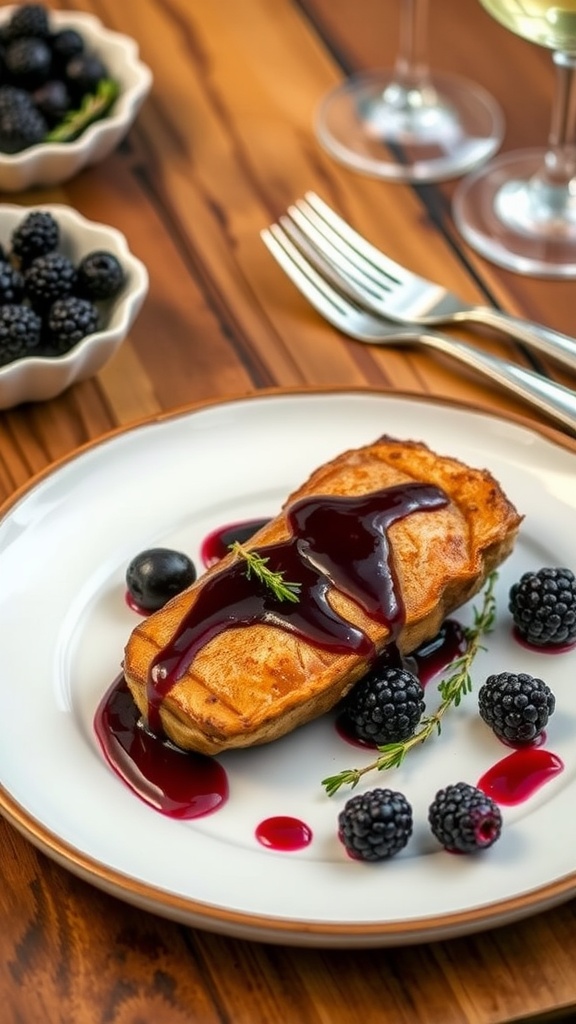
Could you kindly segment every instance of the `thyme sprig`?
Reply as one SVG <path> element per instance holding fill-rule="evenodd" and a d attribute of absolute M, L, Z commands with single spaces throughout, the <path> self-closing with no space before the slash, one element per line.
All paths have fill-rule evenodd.
<path fill-rule="evenodd" d="M 43 142 L 69 142 L 77 139 L 91 123 L 102 118 L 108 113 L 119 94 L 119 85 L 114 79 L 101 79 L 96 89 L 95 93 L 85 96 L 79 109 L 71 111 L 64 117 L 62 121 L 45 135 Z"/>
<path fill-rule="evenodd" d="M 299 601 L 301 584 L 299 583 L 285 581 L 282 572 L 275 572 L 266 567 L 269 559 L 245 548 L 238 540 L 229 546 L 232 552 L 245 560 L 247 564 L 246 574 L 249 578 L 252 574 L 269 588 L 279 601 L 285 600 L 295 603 Z"/>
<path fill-rule="evenodd" d="M 482 638 L 493 629 L 496 615 L 496 603 L 494 591 L 498 573 L 493 572 L 488 579 L 480 609 L 473 608 L 473 624 L 464 631 L 466 646 L 465 651 L 448 666 L 449 675 L 440 681 L 438 688 L 442 700 L 434 713 L 422 718 L 419 729 L 407 740 L 388 744 L 378 747 L 379 757 L 364 768 L 348 769 L 322 780 L 322 784 L 329 796 L 333 795 L 343 786 L 347 785 L 354 788 L 365 774 L 374 770 L 381 771 L 400 766 L 410 750 L 426 741 L 434 732 L 441 734 L 442 719 L 451 706 L 458 707 L 462 698 L 472 690 L 471 666 L 479 650 L 483 649 Z"/>

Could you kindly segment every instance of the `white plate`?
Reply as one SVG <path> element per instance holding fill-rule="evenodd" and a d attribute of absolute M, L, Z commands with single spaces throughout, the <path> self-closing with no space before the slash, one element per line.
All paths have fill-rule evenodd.
<path fill-rule="evenodd" d="M 512 641 L 507 588 L 528 568 L 575 563 L 576 455 L 522 426 L 457 407 L 375 392 L 279 393 L 225 402 L 167 417 L 117 434 L 86 449 L 35 482 L 6 508 L 0 527 L 0 649 L 3 667 L 0 683 L 4 727 L 0 753 L 0 804 L 9 819 L 47 854 L 92 883 L 136 905 L 191 925 L 245 938 L 317 946 L 382 946 L 452 937 L 508 922 L 568 899 L 576 890 L 574 820 L 576 760 L 576 651 L 553 656 L 531 652 Z M 118 673 L 125 639 L 137 620 L 124 601 L 124 571 L 133 554 L 157 543 L 186 550 L 198 563 L 201 542 L 210 531 L 229 522 L 274 514 L 285 495 L 322 461 L 349 447 L 369 442 L 383 434 L 424 440 L 437 450 L 491 470 L 525 517 L 516 551 L 501 571 L 498 586 L 498 625 L 473 668 L 476 688 L 490 671 L 527 671 L 544 677 L 557 695 L 557 710 L 548 727 L 548 747 L 563 759 L 566 769 L 523 805 L 503 809 L 505 827 L 498 843 L 478 856 L 451 856 L 440 849 L 427 831 L 426 810 L 438 787 L 462 779 L 473 782 L 505 752 L 478 717 L 474 693 L 449 714 L 442 732 L 409 755 L 401 769 L 386 774 L 385 783 L 403 791 L 414 806 L 415 830 L 407 849 L 389 862 L 369 866 L 348 859 L 336 836 L 336 814 L 350 794 L 344 789 L 330 800 L 319 785 L 323 777 L 372 757 L 340 740 L 329 716 L 271 745 L 221 757 L 230 779 L 230 800 L 220 812 L 196 821 L 175 821 L 156 812 L 131 793 L 104 761 L 92 727 L 95 708 Z M 273 814 L 295 815 L 313 828 L 314 840 L 305 850 L 284 854 L 263 849 L 253 835 L 258 822 Z M 436 706 L 435 684 L 429 684 L 426 699 Z M 363 789 L 384 782 L 368 775 Z M 470 622 L 470 607 L 458 617 Z"/>

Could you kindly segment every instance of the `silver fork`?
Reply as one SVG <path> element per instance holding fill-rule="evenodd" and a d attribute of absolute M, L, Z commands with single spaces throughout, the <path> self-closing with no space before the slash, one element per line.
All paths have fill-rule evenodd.
<path fill-rule="evenodd" d="M 355 304 L 339 292 L 317 270 L 279 225 L 274 224 L 261 232 L 261 237 L 273 256 L 296 287 L 328 322 L 347 335 L 361 342 L 383 345 L 409 344 L 427 346 L 469 367 L 518 396 L 566 427 L 576 433 L 576 393 L 527 369 L 480 351 L 457 339 L 424 329 L 403 327 L 385 321 Z"/>
<path fill-rule="evenodd" d="M 442 286 L 419 276 L 393 261 L 359 234 L 315 193 L 309 192 L 288 209 L 289 216 L 314 246 L 344 279 L 358 302 L 374 312 L 396 322 L 430 326 L 456 323 L 487 326 L 558 361 L 576 372 L 576 339 L 539 324 L 528 322 L 487 306 L 467 304 Z"/>

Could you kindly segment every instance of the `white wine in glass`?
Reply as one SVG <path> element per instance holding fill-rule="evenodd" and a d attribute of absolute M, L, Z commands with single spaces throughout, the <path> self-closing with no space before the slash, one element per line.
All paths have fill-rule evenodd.
<path fill-rule="evenodd" d="M 454 197 L 453 211 L 457 227 L 472 247 L 496 264 L 518 272 L 553 278 L 576 277 L 576 0 L 559 0 L 554 5 L 547 0 L 480 0 L 488 13 L 517 35 L 551 50 L 556 73 L 556 84 L 548 142 L 545 146 L 502 154 L 474 173 L 459 186 Z"/>
<path fill-rule="evenodd" d="M 446 180 L 466 173 L 493 155 L 503 140 L 504 121 L 498 104 L 480 85 L 457 76 L 430 72 L 426 56 L 429 0 L 401 0 L 399 50 L 393 69 L 353 75 L 324 98 L 317 113 L 315 128 L 318 139 L 327 151 L 341 163 L 358 172 L 386 180 L 425 182 Z M 389 3 L 382 1 L 383 16 Z"/>

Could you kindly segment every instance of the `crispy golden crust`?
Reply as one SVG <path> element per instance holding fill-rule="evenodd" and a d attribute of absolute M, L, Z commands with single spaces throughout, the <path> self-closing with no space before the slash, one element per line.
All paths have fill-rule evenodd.
<path fill-rule="evenodd" d="M 437 633 L 445 617 L 479 591 L 489 574 L 510 554 L 522 519 L 488 471 L 473 469 L 454 459 L 440 456 L 421 443 L 384 437 L 372 445 L 344 453 L 316 470 L 285 502 L 285 510 L 298 499 L 313 495 L 357 496 L 412 481 L 436 485 L 450 498 L 447 506 L 399 520 L 391 526 L 388 533 L 405 611 L 405 623 L 396 642 L 405 654 Z M 355 654 L 335 654 L 315 646 L 279 628 L 258 624 L 224 631 L 199 651 L 185 675 L 174 685 L 161 704 L 161 722 L 167 736 L 182 747 L 213 755 L 228 748 L 248 746 L 271 741 L 332 708 L 368 668 L 366 660 Z M 135 628 L 125 648 L 124 669 L 129 689 L 144 716 L 147 712 L 146 683 L 151 661 L 169 642 L 206 581 L 234 558 L 231 554 L 189 588 Z M 380 650 L 391 640 L 387 628 L 367 617 L 359 606 L 334 587 L 328 594 L 333 609 L 365 632 Z M 290 537 L 284 510 L 252 539 L 249 546 L 256 548 Z"/>

